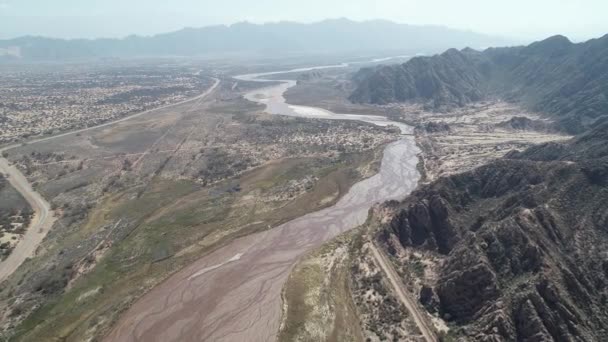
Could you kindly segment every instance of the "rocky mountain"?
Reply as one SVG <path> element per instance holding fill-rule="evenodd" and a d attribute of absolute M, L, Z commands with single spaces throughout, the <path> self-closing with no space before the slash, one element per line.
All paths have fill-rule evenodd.
<path fill-rule="evenodd" d="M 520 131 L 532 131 L 541 132 L 545 131 L 549 132 L 554 131 L 558 131 L 559 127 L 552 122 L 548 122 L 544 120 L 534 120 L 526 117 L 516 116 L 510 119 L 495 125 L 496 127 L 503 128 L 511 130 Z"/>
<path fill-rule="evenodd" d="M 486 79 L 477 63 L 481 63 L 483 59 L 481 54 L 470 49 L 461 51 L 450 49 L 443 53 L 432 57 L 416 57 L 401 65 L 391 65 L 381 66 L 375 69 L 364 69 L 355 76 L 357 87 L 351 97 L 352 101 L 360 103 L 386 104 L 393 102 L 403 102 L 412 100 L 433 101 L 435 105 L 451 104 L 462 105 L 471 102 L 481 100 L 485 93 L 483 89 Z"/>
<path fill-rule="evenodd" d="M 492 48 L 479 52 L 469 48 L 461 50 L 452 49 L 431 57 L 416 57 L 401 65 L 383 66 L 373 69 L 362 70 L 354 79 L 357 86 L 350 98 L 353 102 L 381 104 L 412 101 L 426 103 L 435 108 L 457 106 L 484 99 L 496 97 L 521 103 L 532 110 L 556 116 L 562 127 L 573 133 L 579 133 L 592 126 L 599 117 L 605 115 L 608 102 L 608 35 L 601 38 L 577 44 L 571 43 L 566 37 L 556 36 L 525 46 L 505 48 Z"/>
<path fill-rule="evenodd" d="M 463 341 L 608 341 L 608 195 L 608 121 L 604 120 L 587 132 L 566 143 L 548 143 L 520 152 L 510 153 L 507 157 L 472 171 L 440 179 L 432 184 L 423 186 L 401 203 L 395 205 L 395 214 L 378 237 L 392 253 L 403 247 L 425 250 L 442 259 L 433 276 L 422 279 L 424 283 L 421 300 L 430 311 L 435 311 L 452 324 L 455 335 Z"/>
<path fill-rule="evenodd" d="M 334 19 L 311 24 L 284 22 L 264 24 L 239 23 L 228 26 L 223 25 L 198 28 L 188 28 L 174 32 L 156 35 L 150 37 L 130 36 L 123 39 L 65 40 L 40 37 L 23 37 L 10 40 L 0 41 L 0 59 L 21 60 L 62 60 L 107 57 L 154 56 L 193 56 L 215 53 L 240 53 L 247 52 L 264 53 L 273 55 L 292 53 L 319 53 L 372 52 L 376 54 L 386 52 L 412 53 L 440 51 L 452 46 L 474 46 L 478 47 L 502 45 L 506 40 L 465 31 L 454 30 L 437 26 L 417 26 L 401 24 L 380 20 L 361 22 L 356 22 L 345 19 Z"/>

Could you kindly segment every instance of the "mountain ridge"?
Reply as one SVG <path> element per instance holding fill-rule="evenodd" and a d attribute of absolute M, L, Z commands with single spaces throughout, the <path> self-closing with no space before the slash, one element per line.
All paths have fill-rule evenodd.
<path fill-rule="evenodd" d="M 565 130 L 574 134 L 581 133 L 598 119 L 606 114 L 604 109 L 608 107 L 608 35 L 581 43 L 572 43 L 568 38 L 559 35 L 525 46 L 490 48 L 480 52 L 467 48 L 461 50 L 451 49 L 441 54 L 428 57 L 416 57 L 403 64 L 363 70 L 353 78 L 357 86 L 350 97 L 351 101 L 359 103 L 386 104 L 397 102 L 420 102 L 435 109 L 448 108 L 497 97 L 513 102 L 518 102 L 534 111 L 554 116 Z"/>
<path fill-rule="evenodd" d="M 180 30 L 148 36 L 139 36 L 131 35 L 123 38 L 73 39 L 69 40 L 36 36 L 27 36 L 6 40 L 0 40 L 0 49 L 19 49 L 19 54 L 0 53 L 0 58 L 16 60 L 65 60 L 83 58 L 121 57 L 144 56 L 166 56 L 170 55 L 193 56 L 211 53 L 236 52 L 264 52 L 268 53 L 291 52 L 317 53 L 321 52 L 390 51 L 408 51 L 412 53 L 440 51 L 451 46 L 491 46 L 504 44 L 507 40 L 467 31 L 451 29 L 441 26 L 429 26 L 400 24 L 384 20 L 375 20 L 358 22 L 342 18 L 326 20 L 309 24 L 304 24 L 293 22 L 281 22 L 262 24 L 254 24 L 247 22 L 241 22 L 230 25 L 219 25 L 196 28 L 185 28 Z"/>
<path fill-rule="evenodd" d="M 376 237 L 391 254 L 398 255 L 402 249 L 418 249 L 437 256 L 441 260 L 433 276 L 422 276 L 421 302 L 429 312 L 437 314 L 451 323 L 452 336 L 459 341 L 604 341 L 608 336 L 608 259 L 604 251 L 608 248 L 608 211 L 605 206 L 608 196 L 608 120 L 566 143 L 548 143 L 517 152 L 471 171 L 442 178 L 428 185 L 423 185 L 402 202 L 389 204 L 395 213 Z"/>

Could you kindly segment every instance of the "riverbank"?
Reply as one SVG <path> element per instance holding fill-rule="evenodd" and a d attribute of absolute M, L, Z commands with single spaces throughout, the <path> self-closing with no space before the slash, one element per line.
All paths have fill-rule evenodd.
<path fill-rule="evenodd" d="M 405 136 L 398 141 L 389 145 L 385 150 L 379 174 L 354 185 L 345 196 L 332 207 L 306 215 L 266 232 L 244 237 L 201 259 L 156 287 L 129 309 L 106 340 L 111 341 L 133 341 L 137 340 L 162 341 L 177 341 L 194 338 L 206 340 L 255 341 L 268 341 L 276 338 L 281 312 L 281 289 L 292 267 L 302 255 L 341 233 L 363 224 L 367 218 L 369 208 L 376 203 L 405 197 L 416 186 L 419 176 L 417 169 L 419 151 L 412 136 Z M 292 106 L 286 103 L 282 94 L 296 83 L 288 80 L 278 85 L 256 90 L 246 94 L 246 98 L 265 105 L 268 113 L 302 117 L 362 121 L 381 126 L 396 126 L 403 133 L 411 133 L 411 127 L 379 116 L 361 116 L 345 114 L 337 114 L 314 107 Z M 239 76 L 240 79 L 263 81 L 264 74 Z"/>

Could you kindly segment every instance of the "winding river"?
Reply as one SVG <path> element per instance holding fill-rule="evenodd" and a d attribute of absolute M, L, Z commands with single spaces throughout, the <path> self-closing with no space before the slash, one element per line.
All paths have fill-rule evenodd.
<path fill-rule="evenodd" d="M 107 341 L 275 341 L 279 327 L 282 307 L 281 290 L 293 266 L 302 255 L 341 233 L 361 225 L 366 221 L 370 207 L 377 203 L 392 199 L 402 199 L 414 189 L 419 179 L 419 174 L 416 168 L 419 151 L 412 136 L 404 136 L 399 140 L 390 144 L 385 149 L 379 173 L 354 185 L 334 206 L 306 215 L 267 231 L 240 238 L 180 271 L 142 297 L 126 312 L 106 338 Z M 267 113 L 325 119 L 362 121 L 381 126 L 393 125 L 399 127 L 403 134 L 410 133 L 412 128 L 401 123 L 391 121 L 382 116 L 338 114 L 322 109 L 288 104 L 282 94 L 297 83 L 293 80 L 282 80 L 280 84 L 255 90 L 245 95 L 246 99 L 266 105 Z M 338 65 L 238 76 L 237 79 L 251 81 L 265 81 L 264 76 L 325 68 L 346 66 Z"/>

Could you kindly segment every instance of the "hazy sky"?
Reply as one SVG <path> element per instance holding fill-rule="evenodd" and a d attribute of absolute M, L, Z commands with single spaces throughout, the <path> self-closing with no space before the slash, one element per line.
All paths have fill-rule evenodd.
<path fill-rule="evenodd" d="M 329 18 L 345 17 L 356 20 L 375 19 L 381 18 L 409 24 L 434 24 L 498 35 L 530 39 L 540 38 L 559 33 L 580 40 L 603 35 L 608 32 L 608 0 L 211 0 L 0 0 L 0 39 L 29 34 L 66 38 L 81 37 L 120 37 L 130 34 L 147 35 L 175 30 L 188 26 L 195 27 L 217 24 L 228 24 L 245 20 L 257 23 L 285 20 L 308 22 Z"/>

